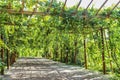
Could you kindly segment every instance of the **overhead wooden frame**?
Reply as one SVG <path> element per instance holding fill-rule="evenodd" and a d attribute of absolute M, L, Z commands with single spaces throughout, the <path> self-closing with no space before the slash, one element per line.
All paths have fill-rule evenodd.
<path fill-rule="evenodd" d="M 22 0 L 22 5 L 21 3 L 22 7 L 20 11 L 16 11 L 16 10 L 9 8 L 11 7 L 4 9 L 7 13 L 14 14 L 19 14 L 32 15 L 49 15 L 49 13 L 37 11 L 35 7 L 33 11 L 25 11 L 24 8 L 25 5 L 24 0 Z M 98 10 L 95 15 L 96 16 L 91 17 L 94 18 L 92 17 L 104 18 L 109 16 L 113 10 L 117 7 L 120 2 L 120 0 L 119 1 L 111 10 L 105 17 L 103 16 L 100 17 L 98 14 L 103 7 L 107 2 L 109 0 L 105 0 L 105 1 Z M 65 0 L 63 7 L 62 6 L 61 10 L 60 17 L 61 15 L 64 11 L 65 5 L 66 7 L 67 0 Z M 83 0 L 80 0 L 78 4 L 75 9 L 75 15 L 78 11 L 78 9 L 82 1 Z M 52 4 L 54 1 L 55 0 L 51 0 L 50 3 L 49 7 L 48 7 L 47 11 L 49 11 L 50 7 L 51 9 Z M 93 0 L 91 0 L 89 4 L 87 6 L 85 10 L 87 10 L 90 6 L 92 4 Z M 86 16 L 84 15 L 78 15 L 82 17 L 87 17 L 87 14 Z M 1 9 L 0 13 L 3 12 Z M 11 6 L 11 4 L 8 5 Z M 111 18 L 115 19 L 112 17 L 111 17 Z M 37 1 L 38 3 L 38 0 Z M 37 6 L 36 5 L 36 7 L 37 7 Z M 88 18 L 89 18 L 89 17 L 88 16 Z"/>
<path fill-rule="evenodd" d="M 24 14 L 31 15 L 30 17 L 30 19 L 32 15 L 44 15 L 48 14 L 45 12 L 37 12 L 37 10 L 36 10 L 38 6 L 36 4 L 36 7 L 32 10 L 34 11 L 24 11 L 24 3 L 25 5 L 24 0 L 22 0 L 22 7 L 20 11 L 19 12 L 12 9 L 11 10 L 11 6 L 9 2 L 8 9 L 6 9 L 7 12 L 11 14 Z M 106 16 L 99 16 L 98 14 L 103 7 L 107 2 L 109 0 L 106 0 L 101 6 L 98 10 L 96 14 L 94 15 L 96 16 L 91 17 L 91 19 L 95 17 L 99 18 L 103 18 L 101 19 L 106 18 L 108 17 Z M 117 7 L 120 2 L 120 0 L 119 1 L 111 10 L 107 15 L 110 16 L 110 15 L 115 8 Z M 80 0 L 76 8 L 75 9 L 75 15 L 78 11 L 78 9 L 82 1 L 83 0 Z M 64 11 L 64 9 L 66 5 L 67 1 L 68 0 L 65 0 L 65 2 L 61 10 L 61 15 Z M 54 0 L 51 0 L 50 4 L 47 10 L 47 12 L 49 12 L 49 11 L 52 6 L 52 4 Z M 86 11 L 87 11 L 91 4 L 92 4 L 93 0 L 91 0 L 90 3 L 89 3 L 84 11 Z M 86 14 L 86 12 L 85 13 L 84 15 L 80 15 L 84 20 L 87 16 L 89 18 Z M 103 59 L 103 63 L 104 75 L 105 73 L 105 62 Z M 101 32 L 102 33 L 104 32 L 102 32 L 103 28 L 100 28 Z M 85 63 L 87 63 L 87 60 L 85 59 L 86 60 Z M 85 27 L 83 28 L 87 28 L 89 27 Z M 104 52 L 102 53 L 104 56 Z M 38 0 L 37 0 L 37 4 L 38 2 Z M 28 22 L 30 20 L 29 18 Z M 12 24 L 15 25 L 17 24 Z M 102 39 L 104 40 L 103 37 Z M 85 52 L 86 54 L 86 49 Z M 87 64 L 86 67 L 87 69 Z M 102 36 L 104 35 L 100 35 Z M 103 42 L 105 41 L 101 41 Z M 105 43 L 101 43 L 103 44 Z M 104 49 L 102 50 L 104 51 Z M 86 56 L 85 57 L 86 59 Z"/>

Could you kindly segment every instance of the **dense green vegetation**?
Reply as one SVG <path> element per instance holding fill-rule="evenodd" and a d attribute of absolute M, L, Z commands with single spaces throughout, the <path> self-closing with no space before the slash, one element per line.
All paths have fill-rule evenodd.
<path fill-rule="evenodd" d="M 22 7 L 17 0 L 8 0 L 10 1 L 1 0 L 0 3 L 0 32 L 1 36 L 0 43 L 1 54 L 2 54 L 2 50 L 4 49 L 4 63 L 2 60 L 2 56 L 1 56 L 0 61 L 0 66 L 1 68 L 6 66 L 7 62 L 11 61 L 12 60 L 7 60 L 6 55 L 7 57 L 9 53 L 9 56 L 11 59 L 13 54 L 18 57 L 43 57 L 51 59 L 58 61 L 64 62 L 68 64 L 76 64 L 81 66 L 85 66 L 84 53 L 88 54 L 87 55 L 88 70 L 89 69 L 102 71 L 102 58 L 103 46 L 102 41 L 104 44 L 104 48 L 106 67 L 107 73 L 115 73 L 114 75 L 120 76 L 120 46 L 119 48 L 120 43 L 119 39 L 120 39 L 120 9 L 119 7 L 115 9 L 112 13 L 110 18 L 99 18 L 94 16 L 97 10 L 98 9 L 91 8 L 89 9 L 85 12 L 83 8 L 79 8 L 77 15 L 73 15 L 75 7 L 75 6 L 71 8 L 65 8 L 65 10 L 61 15 L 61 8 L 64 4 L 62 3 L 53 2 L 52 6 L 49 11 L 49 15 L 35 15 L 29 16 L 31 15 L 10 14 L 6 12 L 6 8 L 7 8 L 9 3 L 11 2 L 12 6 L 11 8 L 17 10 L 15 11 L 19 11 Z M 40 7 L 39 5 L 38 11 L 45 12 L 46 12 L 50 2 L 46 0 L 41 0 L 39 3 Z M 29 9 L 27 10 L 32 10 L 33 6 L 36 5 L 34 1 L 36 0 L 25 0 L 27 4 L 26 3 L 26 7 Z M 101 10 L 100 15 L 104 17 L 110 11 L 112 7 L 103 10 Z M 84 12 L 86 13 L 87 17 L 85 20 L 82 16 Z M 101 37 L 102 33 L 104 35 Z"/>

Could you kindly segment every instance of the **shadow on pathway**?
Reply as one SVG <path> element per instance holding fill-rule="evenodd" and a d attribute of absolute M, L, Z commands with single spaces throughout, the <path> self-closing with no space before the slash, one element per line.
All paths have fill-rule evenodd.
<path fill-rule="evenodd" d="M 86 70 L 83 68 L 82 68 L 75 66 L 66 65 L 62 63 L 56 62 L 51 60 L 45 59 L 41 58 L 43 59 L 37 58 L 21 58 L 19 59 L 18 59 L 16 63 L 10 68 L 10 70 L 6 72 L 4 76 L 1 76 L 2 80 L 110 80 L 107 77 L 97 72 L 94 72 Z"/>

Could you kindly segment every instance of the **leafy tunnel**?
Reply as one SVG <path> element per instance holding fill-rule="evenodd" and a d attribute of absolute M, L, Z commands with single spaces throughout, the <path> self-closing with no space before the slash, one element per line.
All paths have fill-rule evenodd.
<path fill-rule="evenodd" d="M 79 7 L 82 1 L 83 0 L 80 0 L 78 4 L 72 7 L 66 7 L 67 0 L 63 3 L 56 0 L 8 0 L 10 1 L 5 0 L 1 0 L 0 3 L 0 37 L 1 35 L 0 42 L 0 53 L 1 57 L 0 60 L 0 64 L 1 74 L 4 74 L 4 68 L 8 67 L 7 68 L 15 62 L 17 58 L 22 57 L 39 57 L 39 58 L 43 57 L 57 61 L 58 61 L 69 64 L 78 65 L 86 68 L 87 69 L 102 71 L 103 71 L 104 74 L 114 72 L 114 74 L 120 74 L 120 46 L 119 48 L 120 43 L 119 38 L 120 40 L 120 7 L 119 5 L 120 1 L 116 4 L 113 5 L 108 8 L 106 8 L 102 9 L 107 2 L 109 0 L 107 0 L 103 3 L 99 9 L 97 9 L 93 7 L 89 8 L 93 0 L 88 4 L 86 8 Z"/>

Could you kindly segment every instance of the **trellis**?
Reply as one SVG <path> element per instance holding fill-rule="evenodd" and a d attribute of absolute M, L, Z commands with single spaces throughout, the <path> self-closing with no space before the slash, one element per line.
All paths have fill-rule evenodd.
<path fill-rule="evenodd" d="M 11 9 L 11 5 L 12 7 L 11 3 L 8 4 L 8 8 L 6 8 L 6 12 L 10 14 L 20 14 L 33 15 L 50 15 L 49 12 L 49 11 L 52 7 L 52 2 L 53 4 L 54 0 L 51 0 L 51 1 L 48 8 L 45 12 L 38 12 L 37 10 L 38 6 L 36 5 L 35 4 L 35 9 L 34 7 L 33 11 L 30 11 L 24 10 L 25 4 L 24 0 L 22 0 L 22 5 L 21 3 L 22 7 L 19 11 L 17 11 L 13 9 Z M 98 10 L 95 15 L 95 17 L 104 18 L 112 17 L 110 16 L 113 10 L 119 5 L 120 1 L 118 1 L 108 14 L 105 16 L 100 16 L 98 15 L 100 11 L 104 6 L 107 2 L 109 0 L 105 0 L 105 1 Z M 79 8 L 82 1 L 83 0 L 80 0 L 78 4 L 75 9 L 74 14 L 77 14 L 77 12 Z M 61 9 L 61 15 L 64 11 L 64 9 L 66 5 L 67 1 L 68 0 L 65 0 L 63 7 Z M 90 3 L 89 3 L 84 11 L 88 11 L 87 10 L 90 6 L 94 0 L 91 0 Z M 79 16 L 87 17 L 87 15 L 85 16 L 81 15 Z M 37 0 L 36 3 L 37 4 L 39 1 Z M 2 13 L 2 9 L 0 12 L 1 13 Z"/>
<path fill-rule="evenodd" d="M 24 10 L 25 4 L 24 0 L 22 0 L 22 8 L 18 11 L 15 10 L 10 7 L 12 6 L 10 2 L 8 5 L 8 8 L 4 9 L 6 10 L 6 13 L 13 14 L 18 14 L 22 15 L 20 14 L 25 15 L 30 15 L 30 17 L 33 15 L 44 15 L 42 16 L 46 15 L 50 15 L 50 14 L 49 12 L 52 7 L 52 5 L 54 1 L 55 0 L 51 0 L 47 9 L 45 12 L 38 12 L 37 10 L 38 6 L 37 5 L 39 1 L 39 0 L 36 1 L 36 4 L 34 9 L 32 10 L 34 11 L 28 11 Z M 108 12 L 106 16 L 102 16 L 98 15 L 101 10 L 108 1 L 109 0 L 105 0 L 105 1 L 100 7 L 94 16 L 90 17 L 88 17 L 87 13 L 86 13 L 88 9 L 94 0 L 91 0 L 90 2 L 84 10 L 83 13 L 83 15 L 78 15 L 82 17 L 84 22 L 83 25 L 84 26 L 85 26 L 86 20 L 87 19 L 89 20 L 95 17 L 103 19 L 107 18 L 118 19 L 110 16 L 113 10 L 119 5 L 120 1 L 120 0 L 119 0 L 111 10 L 111 11 Z M 106 74 L 106 67 L 105 62 L 105 58 L 104 54 L 105 56 L 104 47 L 104 39 L 103 34 L 104 36 L 103 31 L 104 29 L 108 29 L 106 28 L 99 28 L 96 30 L 100 30 L 101 34 L 102 44 L 101 42 L 102 46 L 102 55 L 103 73 Z M 84 35 L 84 52 L 85 66 L 86 70 L 87 68 L 87 52 L 86 47 L 87 49 L 86 42 L 86 38 Z M 74 11 L 71 15 L 74 16 L 78 13 L 78 10 L 81 4 L 82 0 L 80 0 Z M 61 9 L 61 14 L 60 12 L 59 16 L 62 16 L 63 12 L 64 14 L 66 4 L 68 0 L 65 0 L 65 1 L 62 8 Z M 10 64 L 9 57 L 9 51 L 7 51 L 7 68 L 9 69 Z M 4 55 L 3 57 L 4 53 L 4 49 L 1 49 L 1 56 L 3 63 L 4 61 Z M 2 68 L 1 71 L 2 74 L 4 74 L 4 68 Z M 1 39 L 3 39 L 3 37 L 1 34 Z M 0 13 L 2 13 L 2 10 L 0 10 Z M 15 25 L 17 24 L 13 24 L 11 25 Z M 12 24 L 7 24 L 10 25 Z"/>

